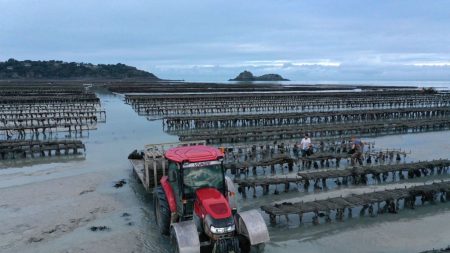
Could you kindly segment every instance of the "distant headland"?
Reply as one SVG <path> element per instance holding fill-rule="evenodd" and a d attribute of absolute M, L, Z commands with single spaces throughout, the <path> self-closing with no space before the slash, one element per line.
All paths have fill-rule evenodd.
<path fill-rule="evenodd" d="M 138 78 L 157 80 L 161 80 L 158 77 L 151 73 L 138 69 L 134 67 L 119 63 L 115 64 L 97 64 L 85 63 L 67 62 L 51 60 L 47 61 L 34 61 L 28 60 L 20 61 L 13 59 L 9 59 L 8 61 L 2 62 L 0 60 L 0 79 L 87 79 L 85 78 L 94 79 L 115 79 Z"/>
<path fill-rule="evenodd" d="M 288 79 L 286 79 L 281 76 L 282 75 L 276 74 L 266 74 L 259 76 L 255 76 L 249 71 L 242 71 L 238 76 L 233 79 L 229 79 L 229 81 L 291 81 Z"/>

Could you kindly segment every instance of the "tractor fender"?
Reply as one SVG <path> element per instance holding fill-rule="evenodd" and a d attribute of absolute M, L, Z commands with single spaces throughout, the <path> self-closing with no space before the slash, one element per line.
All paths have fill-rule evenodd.
<path fill-rule="evenodd" d="M 237 214 L 237 230 L 238 234 L 245 236 L 249 240 L 251 245 L 256 245 L 270 241 L 268 230 L 265 222 L 261 214 L 256 210 L 248 210 L 250 211 L 241 212 Z"/>
<path fill-rule="evenodd" d="M 171 224 L 171 239 L 172 247 L 179 247 L 177 252 L 182 253 L 200 253 L 200 242 L 197 230 L 195 223 L 191 220 L 187 221 L 176 223 Z"/>
<path fill-rule="evenodd" d="M 230 208 L 233 210 L 237 211 L 236 193 L 236 189 L 233 181 L 230 177 L 226 176 L 225 175 L 225 179 L 227 188 L 227 196 L 226 196 L 228 200 Z"/>
<path fill-rule="evenodd" d="M 169 207 L 171 213 L 173 213 L 177 211 L 177 208 L 175 196 L 172 188 L 168 181 L 168 177 L 167 176 L 163 176 L 160 181 L 162 187 L 165 193 L 166 197 Z"/>

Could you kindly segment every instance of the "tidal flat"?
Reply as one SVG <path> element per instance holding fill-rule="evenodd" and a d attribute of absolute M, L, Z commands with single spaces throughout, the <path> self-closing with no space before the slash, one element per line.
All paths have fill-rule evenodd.
<path fill-rule="evenodd" d="M 141 148 L 146 144 L 178 141 L 177 136 L 170 135 L 163 130 L 162 120 L 148 120 L 134 112 L 131 106 L 124 103 L 124 97 L 104 90 L 95 91 L 107 116 L 106 121 L 78 137 L 86 146 L 86 152 L 76 159 L 68 159 L 64 157 L 38 158 L 10 161 L 0 160 L 0 252 L 171 252 L 168 238 L 160 235 L 155 225 L 151 195 L 146 193 L 133 174 L 127 156 L 132 150 Z M 307 222 L 301 225 L 291 222 L 269 226 L 271 241 L 266 247 L 266 252 L 419 252 L 435 248 L 442 248 L 450 245 L 450 203 L 446 202 L 417 208 L 413 210 L 403 210 L 396 214 L 385 214 L 374 217 L 355 217 L 344 222 L 334 222 L 315 226 Z M 365 141 L 375 142 L 377 148 L 394 148 L 409 151 L 408 157 L 413 161 L 450 158 L 450 130 L 364 138 Z M 239 194 L 239 203 L 242 209 L 258 208 L 262 205 L 289 198 L 304 199 L 323 198 L 330 196 L 371 191 L 375 189 L 382 189 L 384 185 L 351 186 L 336 190 L 324 191 L 319 193 L 289 192 L 285 194 L 264 196 L 260 198 L 242 198 Z M 427 183 L 437 180 L 450 180 L 449 174 L 436 177 L 424 177 L 397 183 L 396 187 Z M 51 138 L 66 138 L 68 133 L 56 132 Z M 118 182 L 122 182 L 121 187 L 114 187 Z"/>

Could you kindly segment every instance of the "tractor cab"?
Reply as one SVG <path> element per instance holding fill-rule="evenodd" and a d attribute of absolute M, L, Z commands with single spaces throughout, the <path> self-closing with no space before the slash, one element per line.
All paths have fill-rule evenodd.
<path fill-rule="evenodd" d="M 181 220 L 187 220 L 192 218 L 194 211 L 194 205 L 197 199 L 197 204 L 201 204 L 203 200 L 215 196 L 227 196 L 227 186 L 222 162 L 223 154 L 218 149 L 206 146 L 189 146 L 174 148 L 166 152 L 165 157 L 169 163 L 167 182 L 172 189 L 174 198 L 177 208 L 176 212 L 178 217 L 177 218 Z M 201 189 L 208 189 L 207 191 L 203 190 L 199 191 Z M 230 208 L 228 204 L 227 208 Z"/>

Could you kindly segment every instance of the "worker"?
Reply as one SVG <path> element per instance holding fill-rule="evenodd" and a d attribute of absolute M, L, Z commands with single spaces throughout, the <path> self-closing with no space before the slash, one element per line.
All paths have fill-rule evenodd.
<path fill-rule="evenodd" d="M 312 156 L 310 155 L 314 154 L 314 147 L 312 143 L 310 143 L 309 142 L 308 147 L 305 153 L 306 153 L 306 156 Z"/>
<path fill-rule="evenodd" d="M 303 138 L 300 143 L 301 150 L 302 154 L 302 157 L 304 158 L 307 156 L 311 155 L 311 152 L 310 154 L 312 144 L 308 134 L 306 133 L 305 133 Z M 304 166 L 310 167 L 311 163 L 311 161 L 309 161 L 302 159 L 302 167 L 306 167 Z"/>
<path fill-rule="evenodd" d="M 364 142 L 363 142 L 359 139 L 358 139 L 354 136 L 352 136 L 351 141 L 351 149 L 349 153 L 350 155 L 351 153 L 351 166 L 354 166 L 355 164 L 355 159 L 361 165 L 363 165 L 362 156 L 363 151 L 364 147 Z"/>
<path fill-rule="evenodd" d="M 309 147 L 310 149 L 311 139 L 310 140 L 309 136 L 306 132 L 304 136 L 304 137 L 301 141 L 300 145 L 302 149 L 302 157 L 303 157 L 307 156 L 308 152 Z"/>

